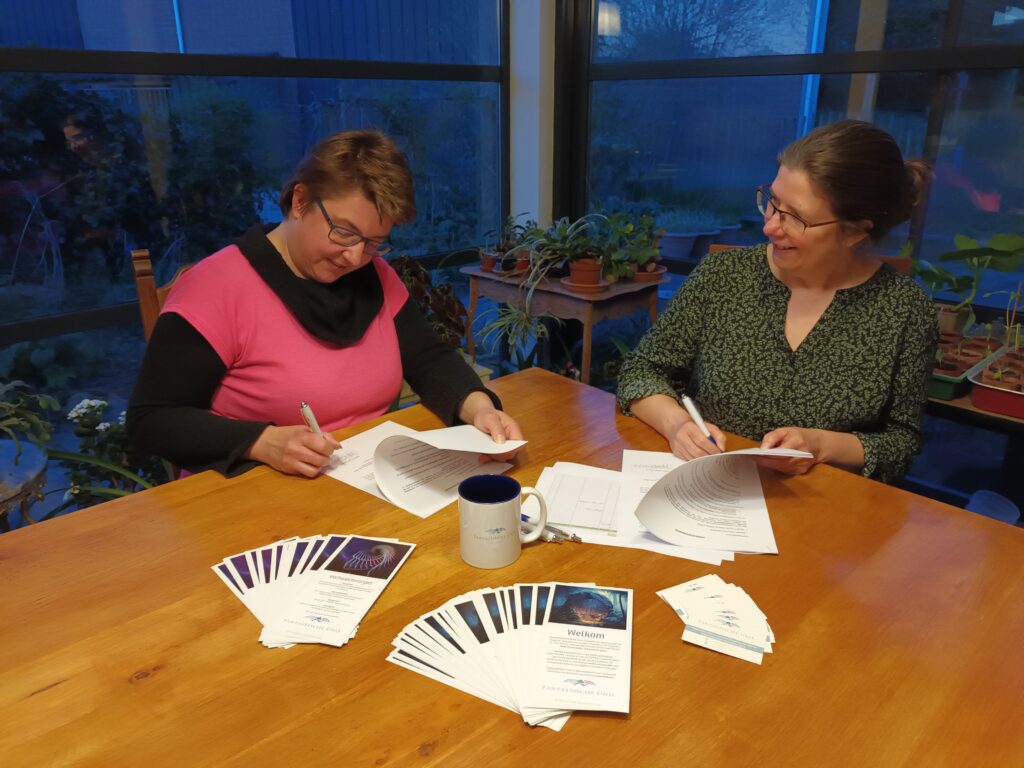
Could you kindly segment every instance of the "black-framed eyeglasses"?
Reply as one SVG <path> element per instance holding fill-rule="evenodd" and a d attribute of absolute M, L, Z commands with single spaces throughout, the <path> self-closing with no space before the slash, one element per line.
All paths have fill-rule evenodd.
<path fill-rule="evenodd" d="M 343 247 L 350 248 L 354 247 L 360 243 L 364 243 L 364 250 L 374 256 L 384 256 L 393 249 L 388 240 L 375 240 L 363 236 L 359 233 L 332 222 L 320 198 L 315 201 L 329 227 L 328 238 L 332 242 Z"/>
<path fill-rule="evenodd" d="M 756 187 L 757 199 L 757 208 L 764 217 L 766 221 L 777 213 L 779 217 L 779 224 L 788 233 L 796 232 L 801 234 L 808 229 L 841 222 L 839 219 L 816 223 L 809 223 L 793 212 L 786 211 L 778 207 L 775 197 L 772 192 L 770 183 Z"/>

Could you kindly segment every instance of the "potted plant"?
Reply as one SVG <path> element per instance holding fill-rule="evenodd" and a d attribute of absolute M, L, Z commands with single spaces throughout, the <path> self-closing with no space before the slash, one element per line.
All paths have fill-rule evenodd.
<path fill-rule="evenodd" d="M 958 299 L 951 305 L 937 303 L 937 312 L 940 331 L 960 332 L 965 328 L 974 324 L 974 313 L 972 305 L 985 272 L 990 269 L 1003 272 L 1016 272 L 1024 262 L 1024 236 L 1009 234 L 998 234 L 992 236 L 983 247 L 978 240 L 959 234 L 954 239 L 956 250 L 940 255 L 935 264 L 921 259 L 914 265 L 913 274 L 917 276 L 933 295 L 942 292 L 952 292 Z M 964 274 L 957 274 L 944 265 L 960 262 L 968 271 Z"/>
<path fill-rule="evenodd" d="M 522 218 L 528 215 L 524 212 L 507 217 L 498 231 L 492 230 L 484 236 L 489 240 L 493 237 L 496 241 L 492 247 L 480 249 L 481 259 L 481 268 L 485 271 L 496 271 L 507 272 L 512 271 L 525 272 L 529 267 L 529 242 L 538 231 L 536 221 Z"/>
<path fill-rule="evenodd" d="M 595 238 L 600 224 L 607 218 L 601 214 L 587 214 L 574 222 L 564 216 L 546 230 L 538 232 L 530 241 L 530 248 L 532 252 L 530 272 L 527 281 L 531 295 L 537 285 L 554 271 L 567 267 L 570 272 L 568 279 L 563 281 L 571 288 L 584 289 L 601 285 L 601 276 L 606 260 L 606 252 Z"/>
<path fill-rule="evenodd" d="M 669 209 L 658 215 L 657 224 L 663 231 L 660 241 L 661 255 L 662 259 L 696 263 L 706 254 L 708 246 L 720 232 L 717 218 L 711 210 L 698 208 L 690 209 Z"/>
<path fill-rule="evenodd" d="M 658 237 L 653 216 L 646 214 L 632 217 L 625 213 L 617 212 L 608 216 L 602 228 L 603 238 L 608 260 L 605 271 L 605 278 L 610 282 L 621 279 L 654 280 L 666 271 L 664 266 L 658 264 L 662 257 L 657 244 Z"/>
<path fill-rule="evenodd" d="M 514 304 L 502 304 L 490 310 L 495 316 L 481 328 L 481 344 L 497 344 L 502 350 L 507 350 L 510 360 L 498 361 L 503 373 L 507 367 L 512 373 L 534 366 L 539 362 L 541 343 L 549 337 L 549 327 L 543 320 L 550 320 L 561 325 L 561 320 L 547 313 L 537 316 L 533 315 L 525 306 L 521 307 Z"/>

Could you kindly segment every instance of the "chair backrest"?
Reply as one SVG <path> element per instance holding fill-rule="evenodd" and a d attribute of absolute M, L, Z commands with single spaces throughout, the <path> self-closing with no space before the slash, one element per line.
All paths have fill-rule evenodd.
<path fill-rule="evenodd" d="M 132 265 L 139 302 L 140 311 L 146 342 L 150 338 L 158 316 L 168 294 L 176 280 L 194 265 L 190 264 L 182 266 L 168 283 L 163 286 L 157 286 L 153 272 L 149 249 L 131 250 Z"/>
<path fill-rule="evenodd" d="M 711 243 L 708 247 L 708 254 L 714 253 L 722 251 L 731 250 L 741 247 L 736 245 L 727 244 Z"/>
<path fill-rule="evenodd" d="M 912 258 L 904 256 L 880 256 L 880 260 L 888 265 L 898 272 L 909 277 L 912 273 Z"/>

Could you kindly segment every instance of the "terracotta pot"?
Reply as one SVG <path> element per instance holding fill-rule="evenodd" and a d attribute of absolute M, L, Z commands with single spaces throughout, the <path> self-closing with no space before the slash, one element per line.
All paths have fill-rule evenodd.
<path fill-rule="evenodd" d="M 527 257 L 521 257 L 516 260 L 514 267 L 514 272 L 519 273 L 524 273 L 529 270 L 530 264 L 530 259 Z"/>
<path fill-rule="evenodd" d="M 486 272 L 493 272 L 497 261 L 496 255 L 492 253 L 490 254 L 485 254 L 481 256 L 481 269 Z"/>
<path fill-rule="evenodd" d="M 599 261 L 592 259 L 578 259 L 569 263 L 570 275 L 570 281 L 578 285 L 596 285 L 600 283 L 602 267 Z"/>

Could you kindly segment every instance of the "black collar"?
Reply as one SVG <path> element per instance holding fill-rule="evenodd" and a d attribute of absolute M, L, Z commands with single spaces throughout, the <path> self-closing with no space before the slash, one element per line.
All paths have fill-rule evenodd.
<path fill-rule="evenodd" d="M 301 278 L 295 275 L 266 235 L 275 225 L 260 225 L 252 226 L 236 243 L 251 266 L 307 331 L 320 340 L 342 347 L 353 345 L 361 339 L 383 306 L 383 288 L 372 262 L 343 276 L 333 283 L 327 284 Z"/>

